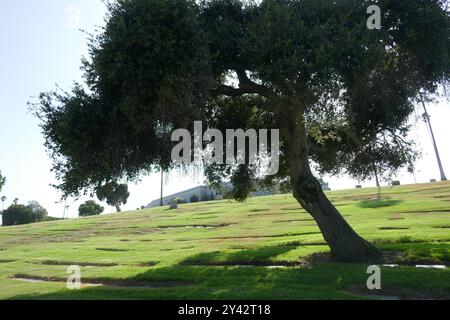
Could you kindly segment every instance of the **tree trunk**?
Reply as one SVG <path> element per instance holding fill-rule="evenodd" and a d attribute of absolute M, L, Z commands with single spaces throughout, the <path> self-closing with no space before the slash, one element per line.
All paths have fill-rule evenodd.
<path fill-rule="evenodd" d="M 306 131 L 303 124 L 295 124 L 294 128 L 288 129 L 288 141 L 291 171 L 291 179 L 294 197 L 301 205 L 316 221 L 322 233 L 325 240 L 329 246 L 333 257 L 342 262 L 378 262 L 381 258 L 381 252 L 371 244 L 357 234 L 346 221 L 325 195 L 319 182 L 313 175 L 309 164 Z"/>
<path fill-rule="evenodd" d="M 380 181 L 378 175 L 378 171 L 375 163 L 372 163 L 374 175 L 375 176 L 376 184 L 377 188 L 380 188 L 381 184 L 380 186 Z"/>
<path fill-rule="evenodd" d="M 119 205 L 115 205 L 115 206 L 117 213 L 121 213 L 121 209 Z"/>

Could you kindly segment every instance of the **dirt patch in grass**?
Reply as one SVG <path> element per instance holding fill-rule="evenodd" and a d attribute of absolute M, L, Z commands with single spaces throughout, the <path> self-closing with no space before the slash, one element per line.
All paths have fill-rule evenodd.
<path fill-rule="evenodd" d="M 208 212 L 204 212 L 196 213 L 196 215 L 204 216 L 208 215 L 215 216 L 213 215 L 218 216 L 216 215 L 221 214 L 224 212 L 210 211 L 212 212 L 206 211 Z"/>
<path fill-rule="evenodd" d="M 431 299 L 436 300 L 446 300 L 450 299 L 450 292 L 444 290 L 432 289 L 434 290 L 426 289 L 422 289 L 418 290 L 403 288 L 388 287 L 384 287 L 380 290 L 370 290 L 363 286 L 357 285 L 359 286 L 354 285 L 347 289 L 346 291 L 353 294 L 367 298 L 386 300 L 427 300 Z"/>
<path fill-rule="evenodd" d="M 278 268 L 285 267 L 302 267 L 303 265 L 297 262 L 283 261 L 270 262 L 264 261 L 258 261 L 236 260 L 231 261 L 215 262 L 198 262 L 194 261 L 184 262 L 180 265 L 191 266 L 198 266 L 221 267 L 280 267 Z"/>
<path fill-rule="evenodd" d="M 420 243 L 424 244 L 429 243 L 446 243 L 450 242 L 450 239 L 436 239 L 432 240 L 428 239 L 423 239 L 413 238 L 409 236 L 401 236 L 403 237 L 395 238 L 376 238 L 371 241 L 375 244 L 409 244 Z"/>
<path fill-rule="evenodd" d="M 431 268 L 434 266 L 438 266 L 449 267 L 450 265 L 450 261 L 443 260 L 437 259 L 433 259 L 425 257 L 406 257 L 400 261 L 398 265 L 411 266 L 415 266 L 415 267 L 420 266 L 423 268 L 427 268 L 425 267 Z"/>
<path fill-rule="evenodd" d="M 332 253 L 315 253 L 313 254 L 308 256 L 302 259 L 302 263 L 306 265 L 311 267 L 320 264 L 335 262 L 331 254 Z"/>
<path fill-rule="evenodd" d="M 438 190 L 444 190 L 446 193 L 449 189 L 447 184 L 443 186 L 441 186 L 430 188 L 423 188 L 423 187 L 412 190 L 407 192 L 402 192 L 405 193 L 415 193 L 432 194 L 436 194 Z"/>
<path fill-rule="evenodd" d="M 394 264 L 398 264 L 406 257 L 407 253 L 404 251 L 383 251 L 382 254 L 382 263 L 391 265 Z"/>
<path fill-rule="evenodd" d="M 68 266 L 73 265 L 84 267 L 110 267 L 116 266 L 120 265 L 116 263 L 111 263 L 93 262 L 89 262 L 69 261 L 49 260 L 43 260 L 41 261 L 32 261 L 29 263 L 44 265 L 64 266 Z"/>
<path fill-rule="evenodd" d="M 126 252 L 130 251 L 130 249 L 126 249 L 112 248 L 96 248 L 97 251 L 101 251 L 114 252 Z"/>
<path fill-rule="evenodd" d="M 164 226 L 160 226 L 156 228 L 163 229 L 177 229 L 181 228 L 194 229 L 210 229 L 221 228 L 231 226 L 231 224 L 208 224 L 210 225 L 204 224 L 206 225 L 182 225 Z"/>
<path fill-rule="evenodd" d="M 248 239 L 258 239 L 273 238 L 286 237 L 297 236 L 314 235 L 321 234 L 321 232 L 307 232 L 303 233 L 283 234 L 278 235 L 254 236 L 243 236 L 213 237 L 209 238 L 187 239 L 176 239 L 175 241 L 189 241 L 210 240 L 219 240 L 217 241 L 226 240 L 232 240 L 239 239 L 243 240 Z"/>
<path fill-rule="evenodd" d="M 113 279 L 87 278 L 83 278 L 82 282 L 84 286 L 91 286 L 89 285 L 98 286 L 112 287 L 125 288 L 167 288 L 174 287 L 191 286 L 195 284 L 190 281 L 181 280 L 173 281 L 146 281 L 127 279 L 128 280 Z M 21 281 L 32 282 L 49 282 L 66 283 L 67 279 L 58 277 L 52 277 L 34 276 L 26 274 L 17 274 L 10 277 L 14 279 Z"/>
<path fill-rule="evenodd" d="M 297 208 L 281 208 L 282 211 L 299 211 L 303 213 L 305 213 L 307 212 L 303 209 L 299 207 Z"/>
<path fill-rule="evenodd" d="M 235 250 L 255 250 L 256 248 L 257 247 L 247 246 L 231 246 L 228 248 Z"/>
<path fill-rule="evenodd" d="M 5 259 L 0 259 L 0 264 L 9 263 L 15 262 L 17 260 Z"/>
<path fill-rule="evenodd" d="M 441 196 L 433 196 L 433 198 L 440 199 L 448 199 L 450 202 L 450 196 L 448 195 L 445 195 Z"/>
<path fill-rule="evenodd" d="M 300 241 L 289 241 L 291 242 L 286 242 L 279 245 L 288 246 L 327 246 L 329 245 L 325 242 L 317 242 L 307 243 Z"/>
<path fill-rule="evenodd" d="M 217 215 L 212 215 L 210 216 L 199 217 L 191 218 L 191 220 L 207 220 L 214 219 L 220 217 Z"/>
<path fill-rule="evenodd" d="M 407 227 L 379 227 L 378 230 L 408 230 L 411 228 Z"/>
<path fill-rule="evenodd" d="M 147 267 L 151 267 L 156 266 L 159 262 L 154 261 L 151 261 L 147 262 L 143 262 L 135 264 L 132 265 L 134 266 Z"/>
<path fill-rule="evenodd" d="M 378 200 L 378 194 L 367 194 L 363 195 L 356 195 L 342 196 L 340 199 L 340 201 L 350 202 L 355 201 L 367 201 Z"/>
<path fill-rule="evenodd" d="M 290 220 L 283 220 L 273 221 L 273 223 L 287 223 L 304 222 L 315 222 L 315 220 L 313 219 L 292 219 Z"/>
<path fill-rule="evenodd" d="M 287 212 L 270 212 L 266 213 L 256 213 L 246 215 L 249 217 L 263 217 L 278 216 L 294 214 L 295 213 Z"/>
<path fill-rule="evenodd" d="M 121 230 L 134 229 L 138 229 L 141 227 L 139 226 L 120 226 L 118 227 L 114 227 L 104 228 L 104 230 Z"/>
<path fill-rule="evenodd" d="M 433 228 L 440 229 L 450 229 L 450 226 L 433 226 Z"/>
<path fill-rule="evenodd" d="M 437 209 L 433 210 L 425 210 L 411 211 L 407 211 L 399 212 L 397 213 L 404 214 L 424 214 L 441 213 L 450 213 L 450 210 L 448 209 Z"/>
<path fill-rule="evenodd" d="M 339 207 L 352 205 L 355 203 L 338 203 L 336 204 L 332 204 L 336 207 Z"/>
<path fill-rule="evenodd" d="M 201 261 L 191 260 L 183 261 L 180 265 L 197 266 L 202 266 L 225 267 L 257 267 L 280 268 L 310 268 L 316 265 L 326 263 L 332 262 L 331 254 L 327 253 L 317 253 L 296 261 L 274 261 L 254 260 L 238 259 L 234 259 L 227 261 Z"/>
<path fill-rule="evenodd" d="M 424 257 L 409 257 L 407 251 L 383 251 L 383 259 L 382 263 L 386 266 L 407 266 L 427 268 L 432 268 L 437 266 L 441 266 L 444 268 L 450 266 L 450 261 L 440 260 L 433 259 Z"/>

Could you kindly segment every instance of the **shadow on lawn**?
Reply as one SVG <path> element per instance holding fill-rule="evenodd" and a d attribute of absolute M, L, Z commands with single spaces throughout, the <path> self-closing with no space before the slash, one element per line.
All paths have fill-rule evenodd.
<path fill-rule="evenodd" d="M 195 255 L 184 260 L 177 265 L 150 268 L 134 276 L 121 280 L 125 283 L 140 282 L 186 282 L 192 285 L 153 288 L 117 287 L 110 286 L 86 288 L 82 290 L 57 290 L 44 294 L 40 293 L 15 296 L 11 299 L 171 299 L 177 300 L 188 299 L 251 299 L 255 300 L 270 299 L 354 299 L 359 297 L 349 292 L 349 288 L 356 286 L 365 286 L 367 279 L 367 265 L 331 263 L 314 266 L 313 268 L 268 268 L 269 259 L 293 250 L 296 246 L 274 246 L 236 252 L 216 252 Z M 383 268 L 383 288 L 402 288 L 410 292 L 419 292 L 435 289 L 448 298 L 450 294 L 450 273 L 440 270 L 422 270 L 410 267 Z M 249 267 L 236 266 L 237 262 L 247 264 L 262 263 L 261 266 Z M 424 249 L 435 253 L 437 249 L 442 250 L 441 245 L 437 248 L 431 244 Z M 217 261 L 230 264 L 222 266 L 213 266 Z"/>
<path fill-rule="evenodd" d="M 294 261 L 292 262 L 284 261 L 278 262 L 270 259 L 272 258 L 288 252 L 295 249 L 298 246 L 288 245 L 279 245 L 281 246 L 266 247 L 242 250 L 235 252 L 216 252 L 202 253 L 188 258 L 181 262 L 180 265 L 214 266 L 231 266 L 235 265 L 246 266 L 253 266 L 251 265 L 260 266 L 283 265 L 294 265 L 299 263 Z"/>

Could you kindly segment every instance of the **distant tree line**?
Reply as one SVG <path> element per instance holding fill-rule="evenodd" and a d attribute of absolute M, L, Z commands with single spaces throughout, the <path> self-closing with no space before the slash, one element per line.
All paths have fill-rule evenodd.
<path fill-rule="evenodd" d="M 31 201 L 26 205 L 20 204 L 18 203 L 19 199 L 14 199 L 13 203 L 5 210 L 3 210 L 4 203 L 7 199 L 5 195 L 0 198 L 2 205 L 2 226 L 10 226 L 27 224 L 45 221 L 59 220 L 59 218 L 48 217 L 48 211 L 36 201 Z M 125 184 L 119 184 L 115 182 L 111 182 L 102 186 L 97 189 L 97 196 L 100 201 L 106 201 L 107 204 L 116 208 L 117 212 L 121 211 L 121 205 L 126 204 L 130 194 L 128 191 L 128 186 Z M 92 200 L 88 200 L 79 206 L 78 213 L 80 217 L 83 217 L 99 215 L 104 212 L 104 207 Z M 6 178 L 2 175 L 0 170 L 0 193 L 6 182 Z"/>
<path fill-rule="evenodd" d="M 16 199 L 11 206 L 2 212 L 2 226 L 10 226 L 27 224 L 31 223 L 47 221 L 48 219 L 48 214 L 47 210 L 40 205 L 37 201 L 31 201 L 26 205 L 18 204 Z"/>

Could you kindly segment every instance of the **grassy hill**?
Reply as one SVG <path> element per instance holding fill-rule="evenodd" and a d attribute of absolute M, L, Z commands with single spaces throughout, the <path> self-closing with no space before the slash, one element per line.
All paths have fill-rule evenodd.
<path fill-rule="evenodd" d="M 15 227 L 0 228 L 0 299 L 257 299 L 346 299 L 369 298 L 365 290 L 367 265 L 334 263 L 329 256 L 329 251 L 315 223 L 291 196 L 280 195 L 271 197 L 254 198 L 243 204 L 227 201 L 182 205 L 177 211 L 160 208 L 88 218 L 49 222 Z M 387 263 L 401 264 L 399 267 L 382 267 L 382 290 L 370 295 L 391 295 L 401 298 L 450 298 L 450 270 L 415 268 L 416 264 L 433 264 L 450 265 L 450 183 L 436 183 L 382 189 L 380 199 L 376 189 L 367 189 L 329 192 L 328 196 L 357 231 L 385 251 Z M 81 265 L 83 290 L 68 290 L 65 286 L 67 265 Z"/>

